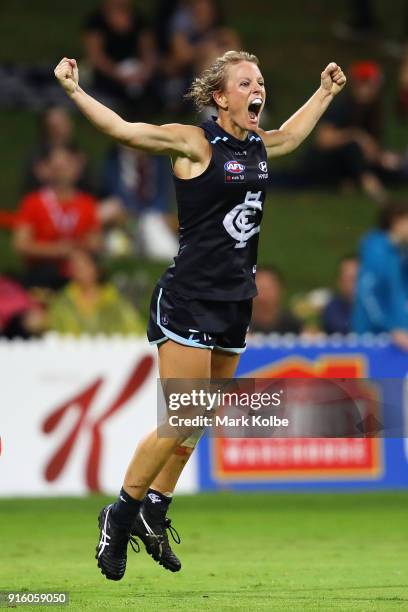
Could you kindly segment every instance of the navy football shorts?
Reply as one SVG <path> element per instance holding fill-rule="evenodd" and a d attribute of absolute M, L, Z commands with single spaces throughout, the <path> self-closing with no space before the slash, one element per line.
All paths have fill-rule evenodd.
<path fill-rule="evenodd" d="M 252 299 L 232 302 L 196 299 L 181 295 L 176 292 L 156 286 L 152 298 L 147 334 L 150 344 L 159 344 L 169 339 L 184 345 L 193 347 L 215 349 L 232 353 L 242 353 L 246 347 L 246 336 L 252 313 Z"/>

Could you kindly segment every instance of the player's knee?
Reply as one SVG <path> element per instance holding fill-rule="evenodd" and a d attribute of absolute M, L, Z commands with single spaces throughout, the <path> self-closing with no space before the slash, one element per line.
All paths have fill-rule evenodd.
<path fill-rule="evenodd" d="M 204 433 L 204 428 L 199 428 L 190 433 L 190 435 L 184 439 L 180 445 L 180 447 L 191 450 L 190 451 L 190 455 L 191 454 Z"/>

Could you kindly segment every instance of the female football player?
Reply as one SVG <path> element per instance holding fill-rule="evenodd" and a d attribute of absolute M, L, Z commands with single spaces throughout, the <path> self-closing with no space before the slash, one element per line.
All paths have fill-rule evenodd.
<path fill-rule="evenodd" d="M 55 75 L 66 92 L 82 113 L 102 132 L 125 145 L 171 156 L 178 207 L 180 247 L 177 257 L 159 281 L 153 293 L 148 334 L 149 341 L 158 345 L 160 378 L 165 379 L 192 379 L 229 378 L 233 376 L 241 353 L 245 348 L 245 336 L 251 315 L 252 299 L 256 295 L 255 280 L 258 239 L 268 178 L 267 159 L 289 153 L 298 147 L 309 134 L 334 97 L 344 87 L 346 79 L 340 67 L 332 61 L 321 73 L 321 84 L 309 100 L 277 130 L 265 131 L 259 127 L 259 119 L 265 104 L 266 90 L 257 58 L 249 53 L 228 51 L 194 81 L 189 95 L 199 109 L 214 105 L 217 116 L 199 126 L 172 124 L 158 126 L 141 123 L 129 123 L 88 95 L 80 88 L 77 64 L 74 59 L 63 58 L 55 70 Z M 182 565 L 170 548 L 166 528 L 178 539 L 166 515 L 177 480 L 200 435 L 199 430 L 189 437 L 160 437 L 155 430 L 139 444 L 130 463 L 117 501 L 103 508 L 99 516 L 100 537 L 96 557 L 101 571 L 108 579 L 119 580 L 125 573 L 128 541 L 134 545 L 136 535 L 143 541 L 149 554 L 168 570 L 178 571 Z"/>

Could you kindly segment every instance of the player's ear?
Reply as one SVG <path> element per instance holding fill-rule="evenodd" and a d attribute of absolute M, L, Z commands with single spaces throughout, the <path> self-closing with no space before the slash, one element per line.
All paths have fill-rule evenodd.
<path fill-rule="evenodd" d="M 225 95 L 222 91 L 217 91 L 213 92 L 213 98 L 216 105 L 218 107 L 222 108 L 223 110 L 227 110 L 228 106 L 227 99 Z"/>

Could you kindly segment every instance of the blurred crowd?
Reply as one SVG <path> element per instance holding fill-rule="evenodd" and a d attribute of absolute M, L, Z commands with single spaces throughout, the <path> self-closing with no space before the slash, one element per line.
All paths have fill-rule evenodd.
<path fill-rule="evenodd" d="M 151 117 L 162 111 L 174 114 L 183 113 L 189 108 L 183 96 L 194 74 L 201 71 L 227 50 L 242 47 L 238 33 L 226 24 L 220 0 L 157 0 L 149 6 L 146 14 L 142 3 L 135 4 L 132 0 L 102 0 L 96 10 L 89 14 L 78 29 L 78 35 L 82 34 L 83 50 L 80 66 L 82 84 L 100 99 L 130 119 Z M 0 106 L 24 106 L 36 108 L 65 101 L 63 94 L 56 85 L 50 67 L 40 66 L 22 67 L 6 65 L 0 67 L 2 86 L 0 93 Z"/>
<path fill-rule="evenodd" d="M 285 171 L 277 170 L 272 173 L 271 184 L 276 188 L 298 188 L 321 187 L 339 190 L 346 195 L 358 188 L 377 204 L 384 205 L 389 198 L 390 189 L 408 185 L 408 149 L 401 151 L 391 150 L 385 143 L 386 121 L 388 116 L 384 111 L 383 97 L 385 78 L 380 65 L 374 60 L 356 61 L 347 69 L 348 85 L 344 92 L 334 100 L 322 118 L 312 136 L 311 141 L 295 167 Z M 408 120 L 408 53 L 403 60 L 401 68 L 401 86 L 396 104 L 400 117 L 404 120 Z"/>
<path fill-rule="evenodd" d="M 37 135 L 24 162 L 20 199 L 15 216 L 0 213 L 0 222 L 7 223 L 12 231 L 14 247 L 24 263 L 20 277 L 0 276 L 0 334 L 8 338 L 32 338 L 49 331 L 74 334 L 144 334 L 144 322 L 138 307 L 138 296 L 119 285 L 115 277 L 106 273 L 106 261 L 123 256 L 169 263 L 177 252 L 177 221 L 174 215 L 171 166 L 167 159 L 113 144 L 106 152 L 97 178 L 91 170 L 91 158 L 78 142 L 72 110 L 56 85 L 37 79 L 43 85 Z M 362 238 L 359 253 L 344 255 L 333 274 L 335 289 L 320 289 L 287 301 L 284 273 L 274 266 L 258 267 L 256 279 L 259 293 L 254 303 L 250 333 L 307 334 L 390 333 L 401 347 L 408 350 L 408 202 L 391 200 L 390 188 L 408 183 L 408 156 L 384 146 L 385 117 L 382 100 L 385 78 L 381 66 L 373 60 L 357 61 L 348 68 L 349 87 L 333 103 L 317 127 L 305 153 L 298 159 L 296 168 L 271 171 L 271 189 L 330 185 L 344 192 L 360 188 L 378 205 L 379 225 Z M 193 77 L 227 49 L 242 47 L 238 34 L 226 22 L 221 3 L 214 0 L 159 0 L 155 5 L 155 17 L 149 21 L 131 0 L 104 0 L 82 25 L 83 57 L 80 64 L 81 82 L 95 96 L 130 120 L 151 118 L 163 111 L 174 117 L 183 116 L 191 110 L 183 97 Z M 360 27 L 367 36 L 377 27 L 370 1 L 354 5 L 350 23 L 338 28 L 339 37 L 355 37 Z M 401 49 L 397 111 L 403 119 L 408 119 L 408 54 Z M 11 90 L 6 79 L 0 105 Z M 29 105 L 27 96 L 21 95 L 20 101 Z"/>
<path fill-rule="evenodd" d="M 173 114 L 183 113 L 188 108 L 183 96 L 194 75 L 206 68 L 214 59 L 229 49 L 241 46 L 238 34 L 225 25 L 220 3 L 215 0 L 190 0 L 186 2 L 171 0 L 159 0 L 152 23 L 147 23 L 142 13 L 134 8 L 130 0 L 104 0 L 99 8 L 83 23 L 84 61 L 92 72 L 92 85 L 105 100 L 109 100 L 111 106 L 118 107 L 129 116 L 141 116 L 164 110 Z"/>
<path fill-rule="evenodd" d="M 292 300 L 291 309 L 285 307 L 285 283 L 281 271 L 274 267 L 258 267 L 256 278 L 258 293 L 254 303 L 250 333 L 303 334 L 310 336 L 318 333 L 333 334 L 390 334 L 395 344 L 408 351 L 408 200 L 388 202 L 381 210 L 378 217 L 378 225 L 363 236 L 360 242 L 358 253 L 345 255 L 338 263 L 336 274 L 336 286 L 335 290 L 319 289 Z"/>
<path fill-rule="evenodd" d="M 14 247 L 23 261 L 23 271 L 19 278 L 0 277 L 0 333 L 9 338 L 17 337 L 27 338 L 40 335 L 47 331 L 75 334 L 123 334 L 144 332 L 144 323 L 136 307 L 136 300 L 126 298 L 104 272 L 106 260 L 115 255 L 139 254 L 166 262 L 177 252 L 177 242 L 169 214 L 171 174 L 164 159 L 152 157 L 123 147 L 115 147 L 107 152 L 100 179 L 95 188 L 87 154 L 75 142 L 73 120 L 65 107 L 54 106 L 45 110 L 39 120 L 38 137 L 25 161 L 20 201 L 11 223 Z"/>

